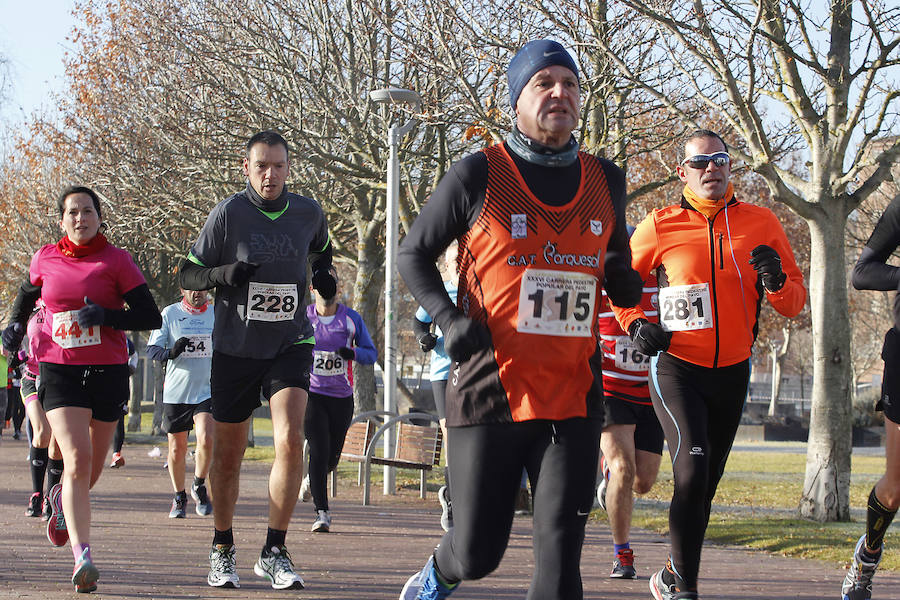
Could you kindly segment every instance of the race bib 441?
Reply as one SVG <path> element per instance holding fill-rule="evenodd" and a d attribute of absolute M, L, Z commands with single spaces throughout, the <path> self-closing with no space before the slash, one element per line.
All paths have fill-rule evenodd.
<path fill-rule="evenodd" d="M 68 349 L 101 344 L 100 333 L 100 326 L 94 326 L 86 328 L 80 327 L 77 321 L 77 311 L 66 311 L 53 314 L 52 329 L 52 338 L 55 343 L 61 347 Z"/>

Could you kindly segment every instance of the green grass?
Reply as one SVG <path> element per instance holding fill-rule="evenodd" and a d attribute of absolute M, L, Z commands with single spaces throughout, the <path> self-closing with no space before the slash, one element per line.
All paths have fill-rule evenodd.
<path fill-rule="evenodd" d="M 738 451 L 732 453 L 714 500 L 714 505 L 734 508 L 735 512 L 712 512 L 706 537 L 708 541 L 757 549 L 786 556 L 823 560 L 846 566 L 855 543 L 865 529 L 864 518 L 847 523 L 820 523 L 801 519 L 796 511 L 802 490 L 806 458 L 805 454 Z M 853 456 L 850 495 L 851 508 L 864 508 L 872 486 L 880 477 L 884 468 L 884 457 Z M 665 534 L 668 530 L 668 511 L 637 506 L 632 525 Z M 671 464 L 664 458 L 657 483 L 644 499 L 669 502 L 673 489 Z M 900 570 L 900 554 L 886 551 L 880 567 L 891 570 Z M 888 547 L 898 547 L 900 537 L 895 528 L 889 530 L 885 542 Z M 595 511 L 596 518 L 605 521 L 607 517 L 603 511 Z M 777 514 L 770 509 L 781 509 Z"/>
<path fill-rule="evenodd" d="M 848 523 L 819 523 L 798 518 L 796 511 L 803 485 L 806 457 L 805 453 L 786 453 L 755 451 L 735 451 L 731 455 L 714 501 L 714 505 L 727 507 L 725 512 L 713 511 L 705 539 L 711 542 L 746 547 L 786 556 L 827 561 L 834 564 L 846 566 L 856 540 L 865 530 L 864 518 Z M 851 508 L 864 508 L 872 486 L 880 477 L 884 468 L 884 457 L 853 456 L 850 495 Z M 643 507 L 635 507 L 633 526 L 665 534 L 668 530 L 668 510 Z M 668 457 L 664 457 L 656 486 L 642 498 L 668 503 L 673 490 L 671 466 Z M 272 461 L 274 454 L 272 446 L 258 446 L 247 449 L 245 456 L 247 460 Z M 900 553 L 888 551 L 884 555 L 880 568 L 900 571 Z M 404 487 L 418 487 L 418 476 L 413 472 L 398 471 L 397 484 Z M 254 419 L 254 431 L 257 436 L 271 436 L 272 427 L 270 419 Z M 338 468 L 339 478 L 356 481 L 357 464 L 342 463 Z M 885 543 L 890 548 L 900 547 L 900 535 L 895 524 L 888 532 Z M 149 434 L 152 423 L 152 413 L 143 413 L 142 418 L 142 433 Z M 383 469 L 379 467 L 372 469 L 373 486 L 381 486 Z M 137 437 L 136 442 L 164 443 L 164 438 Z M 596 509 L 591 518 L 606 522 L 606 513 Z M 433 493 L 438 487 L 434 484 L 428 487 Z M 727 512 L 728 507 L 734 508 L 734 512 Z"/>

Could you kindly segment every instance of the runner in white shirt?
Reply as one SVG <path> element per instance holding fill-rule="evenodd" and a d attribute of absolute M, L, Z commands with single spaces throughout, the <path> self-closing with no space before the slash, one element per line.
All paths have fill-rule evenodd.
<path fill-rule="evenodd" d="M 169 518 L 184 518 L 186 514 L 187 493 L 185 489 L 185 462 L 190 430 L 196 426 L 197 449 L 195 455 L 194 479 L 191 489 L 191 495 L 196 503 L 195 511 L 202 516 L 212 514 L 212 504 L 209 498 L 205 481 L 209 471 L 212 452 L 212 427 L 210 381 L 214 311 L 209 309 L 208 292 L 182 290 L 182 300 L 162 310 L 162 327 L 150 335 L 147 352 L 152 359 L 167 363 L 164 391 L 163 428 L 168 436 L 168 470 L 175 494 L 169 514 Z"/>

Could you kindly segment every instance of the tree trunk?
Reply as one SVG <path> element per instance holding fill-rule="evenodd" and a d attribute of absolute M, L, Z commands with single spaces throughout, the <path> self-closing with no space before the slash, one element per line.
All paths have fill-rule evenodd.
<path fill-rule="evenodd" d="M 383 342 L 380 333 L 384 330 L 379 320 L 379 301 L 380 293 L 383 288 L 384 251 L 377 241 L 377 231 L 367 223 L 365 227 L 359 225 L 357 229 L 363 231 L 357 247 L 357 273 L 354 285 L 354 309 L 360 313 L 381 357 Z M 376 388 L 374 366 L 355 363 L 354 368 L 354 401 L 356 414 L 366 411 L 375 410 L 382 407 L 376 405 Z"/>
<path fill-rule="evenodd" d="M 813 387 L 805 480 L 799 507 L 801 515 L 821 522 L 849 520 L 849 490 L 851 445 L 850 356 L 850 338 L 845 267 L 845 250 L 843 209 L 832 205 L 809 221 L 811 238 L 811 263 L 809 287 L 813 330 Z"/>
<path fill-rule="evenodd" d="M 770 345 L 770 353 L 773 365 L 772 372 L 772 380 L 770 405 L 768 411 L 768 416 L 775 417 L 778 413 L 778 399 L 780 395 L 781 383 L 781 377 L 783 370 L 783 365 L 789 349 L 791 336 L 791 329 L 787 327 L 782 328 L 783 340 L 779 348 L 773 344 Z"/>
<path fill-rule="evenodd" d="M 129 407 L 129 416 L 126 425 L 127 431 L 132 432 L 140 431 L 141 421 L 141 406 L 143 399 L 143 389 L 144 367 L 145 362 L 150 361 L 148 357 L 140 358 L 135 372 L 129 379 L 130 394 Z M 134 335 L 133 340 L 136 351 L 140 357 L 145 347 L 143 336 L 139 335 Z"/>

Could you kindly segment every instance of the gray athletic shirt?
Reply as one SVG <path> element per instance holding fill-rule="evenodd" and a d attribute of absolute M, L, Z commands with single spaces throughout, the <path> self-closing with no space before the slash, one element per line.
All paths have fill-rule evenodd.
<path fill-rule="evenodd" d="M 303 299 L 306 286 L 307 262 L 311 253 L 324 251 L 329 241 L 326 219 L 320 205 L 310 198 L 288 192 L 286 209 L 278 213 L 265 213 L 252 204 L 243 191 L 219 203 L 210 213 L 191 251 L 190 259 L 206 267 L 217 267 L 240 261 L 260 264 L 248 283 L 240 287 L 218 286 L 216 292 L 213 344 L 217 352 L 248 358 L 273 358 L 293 344 L 314 343 L 313 330 L 306 316 Z"/>

